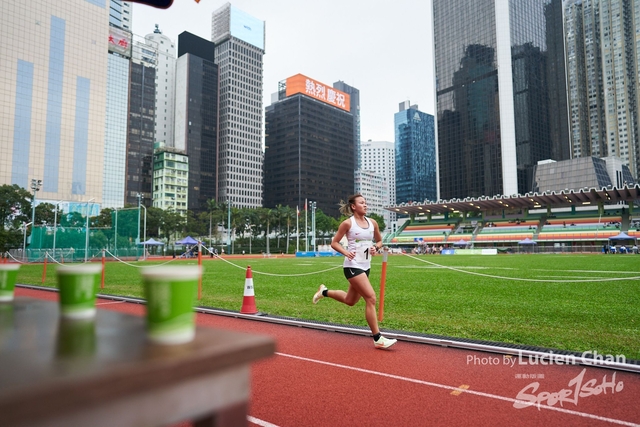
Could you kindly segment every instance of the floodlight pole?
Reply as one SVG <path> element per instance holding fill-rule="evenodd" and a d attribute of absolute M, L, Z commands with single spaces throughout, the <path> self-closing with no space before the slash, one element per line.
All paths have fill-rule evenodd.
<path fill-rule="evenodd" d="M 23 237 L 23 252 L 22 256 L 24 262 L 25 259 L 26 249 L 26 230 L 28 226 L 32 224 L 31 222 L 29 223 L 24 223 L 23 221 Z"/>
<path fill-rule="evenodd" d="M 231 252 L 231 200 L 229 196 L 228 199 L 228 214 L 227 235 L 227 242 L 228 254 L 232 253 Z"/>
<path fill-rule="evenodd" d="M 141 206 L 143 209 L 144 207 L 144 224 L 143 229 L 144 235 L 143 240 L 143 259 L 146 259 L 146 229 L 147 211 L 146 206 L 142 205 Z"/>
<path fill-rule="evenodd" d="M 114 251 L 116 258 L 117 256 L 117 245 L 118 225 L 118 209 L 116 206 L 115 211 L 115 224 L 114 243 Z"/>
<path fill-rule="evenodd" d="M 89 208 L 89 204 L 96 198 L 91 198 L 87 203 L 87 210 L 86 215 L 87 213 L 86 222 L 86 226 L 85 253 L 85 263 L 87 262 L 88 258 L 89 237 L 89 213 L 90 215 Z"/>
<path fill-rule="evenodd" d="M 63 201 L 63 200 L 56 202 L 54 213 L 54 225 L 53 246 L 53 255 L 55 261 L 56 251 L 56 244 L 57 224 L 57 215 L 58 207 Z"/>
<path fill-rule="evenodd" d="M 314 200 L 312 203 L 311 201 L 312 215 L 312 241 L 313 251 L 315 252 L 317 251 L 316 240 L 316 219 L 315 215 L 316 209 L 316 203 Z"/>
<path fill-rule="evenodd" d="M 35 209 L 36 195 L 42 185 L 42 180 L 36 179 L 31 179 L 31 189 L 33 190 L 32 205 L 32 218 L 31 225 L 35 224 Z"/>

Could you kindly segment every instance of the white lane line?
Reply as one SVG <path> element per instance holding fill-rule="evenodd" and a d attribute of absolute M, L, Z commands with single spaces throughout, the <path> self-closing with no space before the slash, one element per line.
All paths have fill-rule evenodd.
<path fill-rule="evenodd" d="M 104 305 L 117 304 L 124 303 L 127 301 L 109 301 L 111 302 L 106 302 L 96 303 L 96 305 Z"/>
<path fill-rule="evenodd" d="M 453 391 L 459 390 L 459 387 L 450 386 L 401 376 L 344 365 L 313 359 L 282 353 L 276 352 L 275 354 L 281 356 L 304 361 L 335 367 L 394 379 L 403 381 L 435 387 Z M 535 407 L 583 417 L 596 420 L 627 426 L 636 427 L 640 427 L 640 424 L 637 424 L 625 421 L 600 416 L 541 404 L 536 404 Z M 515 403 L 525 404 L 535 406 L 527 402 L 511 398 L 467 389 L 463 391 L 466 394 L 471 394 L 483 397 Z"/>
<path fill-rule="evenodd" d="M 247 416 L 247 420 L 251 423 L 258 425 L 262 427 L 279 427 L 276 425 L 257 418 L 251 416 Z"/>

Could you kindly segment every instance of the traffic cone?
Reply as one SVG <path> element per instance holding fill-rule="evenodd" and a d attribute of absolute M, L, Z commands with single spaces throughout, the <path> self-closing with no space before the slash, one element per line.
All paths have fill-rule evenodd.
<path fill-rule="evenodd" d="M 244 314 L 257 314 L 258 312 L 255 301 L 254 289 L 251 268 L 249 265 L 247 268 L 245 284 L 243 302 L 242 307 L 240 312 Z"/>

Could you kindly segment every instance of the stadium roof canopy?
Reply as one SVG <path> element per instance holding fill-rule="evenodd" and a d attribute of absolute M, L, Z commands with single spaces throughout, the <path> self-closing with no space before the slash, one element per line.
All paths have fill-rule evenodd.
<path fill-rule="evenodd" d="M 441 200 L 437 202 L 415 202 L 405 203 L 384 207 L 389 211 L 407 215 L 442 214 L 446 212 L 472 212 L 509 209 L 530 209 L 557 208 L 574 206 L 586 207 L 590 205 L 596 207 L 600 204 L 615 204 L 619 202 L 631 203 L 640 200 L 640 184 L 626 185 L 621 188 L 611 187 L 598 189 L 594 188 L 587 188 L 576 190 L 565 190 L 560 192 L 528 193 L 524 195 L 504 196 L 500 195 L 488 197 L 457 199 L 445 201 Z"/>

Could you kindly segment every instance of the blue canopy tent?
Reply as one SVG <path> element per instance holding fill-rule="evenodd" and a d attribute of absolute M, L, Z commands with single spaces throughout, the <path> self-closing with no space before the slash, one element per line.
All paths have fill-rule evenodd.
<path fill-rule="evenodd" d="M 609 243 L 610 249 L 614 254 L 619 250 L 626 254 L 631 252 L 630 248 L 624 247 L 625 248 L 616 249 L 614 244 L 618 243 L 625 244 L 623 243 L 628 241 L 632 242 L 634 247 L 637 248 L 637 238 L 633 236 L 630 236 L 623 232 L 620 232 L 618 235 L 609 237 Z M 634 249 L 634 252 L 638 250 Z"/>
<path fill-rule="evenodd" d="M 139 245 L 150 246 L 160 246 L 165 244 L 162 242 L 157 241 L 152 238 L 151 238 L 144 242 L 140 242 Z"/>
<path fill-rule="evenodd" d="M 527 237 L 523 240 L 518 242 L 518 244 L 523 245 L 535 245 L 538 243 L 534 241 Z"/>
<path fill-rule="evenodd" d="M 519 247 L 519 249 L 521 244 L 524 248 L 528 248 L 523 252 L 534 252 L 535 245 L 538 243 L 528 237 L 518 242 Z M 520 248 L 519 251 L 520 253 Z"/>
<path fill-rule="evenodd" d="M 199 242 L 190 236 L 188 236 L 183 239 L 179 241 L 174 242 L 179 245 L 195 245 Z"/>

